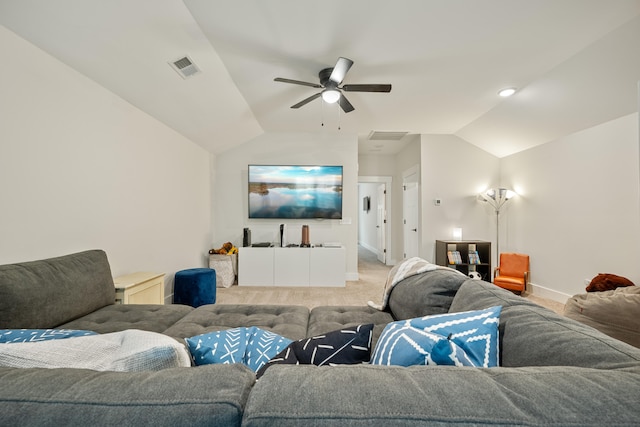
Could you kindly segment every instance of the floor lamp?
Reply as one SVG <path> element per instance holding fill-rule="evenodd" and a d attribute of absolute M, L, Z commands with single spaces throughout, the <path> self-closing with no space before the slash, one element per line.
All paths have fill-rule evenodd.
<path fill-rule="evenodd" d="M 516 194 L 514 191 L 503 188 L 499 188 L 495 189 L 493 188 L 479 194 L 479 199 L 490 204 L 495 209 L 496 217 L 496 254 L 498 258 L 497 262 L 499 262 L 499 258 L 500 254 L 499 249 L 499 216 L 500 210 L 507 202 L 510 199 Z"/>

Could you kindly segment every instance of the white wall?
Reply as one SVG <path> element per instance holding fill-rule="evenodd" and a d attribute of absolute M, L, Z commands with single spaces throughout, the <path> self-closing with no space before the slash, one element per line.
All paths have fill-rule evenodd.
<path fill-rule="evenodd" d="M 422 222 L 420 256 L 431 262 L 435 262 L 435 240 L 451 240 L 453 228 L 459 227 L 463 228 L 463 240 L 484 240 L 491 241 L 495 249 L 495 218 L 477 198 L 478 192 L 498 184 L 500 165 L 499 159 L 455 136 L 449 135 L 421 135 L 421 218 Z M 441 206 L 435 206 L 433 202 L 436 198 L 441 199 Z M 497 265 L 494 257 L 491 264 Z"/>
<path fill-rule="evenodd" d="M 0 51 L 3 58 L 11 58 L 12 65 L 0 67 L 0 136 L 0 264 L 40 259 L 95 248 L 106 250 L 114 276 L 139 271 L 158 271 L 168 274 L 166 295 L 169 302 L 174 272 L 180 269 L 205 266 L 205 254 L 211 243 L 210 200 L 210 156 L 206 151 L 4 28 L 0 25 Z"/>
<path fill-rule="evenodd" d="M 340 242 L 346 247 L 347 259 L 346 271 L 348 280 L 357 280 L 357 222 L 358 218 L 357 157 L 357 136 L 334 132 L 324 133 L 266 133 L 217 156 L 214 172 L 215 192 L 214 222 L 213 227 L 216 248 L 228 240 L 241 247 L 243 228 L 250 227 L 252 234 L 252 242 L 278 242 L 279 223 L 287 223 L 289 242 L 299 242 L 301 238 L 301 226 L 306 223 L 310 229 L 310 239 L 312 243 L 333 242 Z M 343 221 L 333 220 L 262 220 L 248 219 L 247 200 L 247 164 L 334 165 L 343 165 Z"/>
<path fill-rule="evenodd" d="M 553 142 L 501 159 L 501 172 L 504 184 L 520 194 L 510 202 L 503 218 L 507 231 L 502 242 L 501 251 L 522 251 L 531 256 L 531 279 L 535 291 L 564 302 L 567 296 L 584 292 L 585 281 L 600 273 L 612 273 L 624 276 L 640 285 L 640 272 L 637 261 L 640 257 L 639 157 L 638 118 L 637 113 L 574 134 Z"/>

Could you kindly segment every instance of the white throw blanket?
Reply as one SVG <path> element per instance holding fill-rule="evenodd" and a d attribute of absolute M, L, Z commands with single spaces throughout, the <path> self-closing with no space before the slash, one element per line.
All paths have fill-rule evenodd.
<path fill-rule="evenodd" d="M 444 268 L 461 273 L 456 270 L 450 269 L 448 267 L 440 266 L 431 263 L 419 257 L 413 257 L 402 261 L 390 270 L 385 285 L 383 293 L 382 304 L 377 304 L 371 301 L 368 301 L 368 305 L 374 308 L 382 311 L 387 307 L 389 296 L 395 285 L 404 279 L 419 274 L 426 272 Z"/>
<path fill-rule="evenodd" d="M 185 346 L 172 338 L 158 333 L 138 330 L 126 330 L 120 332 L 37 342 L 0 344 L 0 366 L 6 366 L 24 368 L 76 368 L 103 371 L 154 371 L 172 367 L 191 367 L 190 356 Z"/>

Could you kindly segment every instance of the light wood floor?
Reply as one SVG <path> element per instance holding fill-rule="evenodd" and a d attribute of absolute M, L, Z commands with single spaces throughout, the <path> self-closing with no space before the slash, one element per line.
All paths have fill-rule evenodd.
<path fill-rule="evenodd" d="M 358 256 L 359 255 L 358 265 L 359 281 L 347 281 L 345 288 L 317 287 L 282 287 L 244 286 L 240 287 L 236 284 L 228 288 L 218 288 L 216 302 L 222 304 L 275 304 L 300 305 L 312 308 L 319 306 L 332 306 L 341 305 L 366 306 L 369 300 L 377 303 L 381 302 L 384 286 L 390 267 L 385 265 L 378 261 L 374 253 L 359 246 Z M 525 297 L 538 304 L 551 309 L 561 314 L 563 309 L 563 304 L 548 300 L 532 295 L 525 295 Z"/>

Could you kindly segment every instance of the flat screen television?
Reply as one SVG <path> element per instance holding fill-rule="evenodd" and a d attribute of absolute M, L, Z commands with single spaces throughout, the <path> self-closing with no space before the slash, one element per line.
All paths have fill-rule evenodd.
<path fill-rule="evenodd" d="M 250 219 L 342 219 L 342 194 L 343 166 L 265 165 L 248 165 L 248 210 Z"/>

